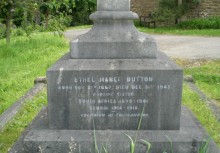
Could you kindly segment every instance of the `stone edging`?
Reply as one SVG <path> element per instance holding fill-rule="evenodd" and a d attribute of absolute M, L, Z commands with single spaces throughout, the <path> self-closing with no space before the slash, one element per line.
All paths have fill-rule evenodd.
<path fill-rule="evenodd" d="M 220 120 L 220 107 L 216 105 L 216 101 L 212 99 L 211 99 L 204 94 L 195 84 L 195 82 L 192 76 L 186 76 L 185 75 L 184 80 L 190 88 L 192 90 L 197 93 L 202 100 L 206 103 L 216 117 L 219 122 Z"/>
<path fill-rule="evenodd" d="M 25 101 L 32 99 L 36 94 L 43 90 L 46 85 L 45 82 L 46 84 L 46 79 L 42 77 L 38 78 L 33 82 L 35 83 L 34 87 L 33 87 L 23 96 L 18 100 L 0 116 L 0 130 L 3 129 L 6 124 L 21 110 L 22 106 L 23 105 Z"/>

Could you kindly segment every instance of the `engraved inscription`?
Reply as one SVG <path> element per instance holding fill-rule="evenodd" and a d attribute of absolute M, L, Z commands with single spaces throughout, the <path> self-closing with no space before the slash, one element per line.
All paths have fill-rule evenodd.
<path fill-rule="evenodd" d="M 75 77 L 71 79 L 73 79 L 72 84 L 61 84 L 57 86 L 58 92 L 65 93 L 69 93 L 74 96 L 74 107 L 83 108 L 80 115 L 81 118 L 88 118 L 93 117 L 97 118 L 114 117 L 129 117 L 129 118 L 142 116 L 148 118 L 150 115 L 144 112 L 142 114 L 143 107 L 147 108 L 149 103 L 152 103 L 151 98 L 157 91 L 162 93 L 166 92 L 170 92 L 172 86 L 168 83 L 157 83 L 156 78 L 149 76 L 128 76 L 124 77 L 120 76 L 111 76 L 106 77 Z"/>

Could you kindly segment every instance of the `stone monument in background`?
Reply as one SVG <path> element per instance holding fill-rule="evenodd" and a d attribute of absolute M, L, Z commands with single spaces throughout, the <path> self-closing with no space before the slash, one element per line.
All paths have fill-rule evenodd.
<path fill-rule="evenodd" d="M 130 135 L 133 139 L 137 138 L 136 153 L 143 153 L 147 151 L 147 146 L 139 142 L 140 139 L 149 141 L 152 145 L 150 153 L 161 153 L 165 151 L 168 153 L 195 153 L 205 140 L 206 136 L 194 121 L 194 119 L 186 108 L 182 107 L 182 117 L 181 114 L 181 104 L 183 71 L 164 54 L 158 51 L 156 41 L 150 36 L 140 32 L 134 27 L 133 20 L 138 19 L 138 15 L 130 11 L 130 0 L 98 0 L 97 9 L 98 11 L 91 15 L 90 19 L 94 21 L 94 25 L 91 30 L 87 33 L 74 39 L 70 44 L 70 53 L 64 56 L 51 67 L 47 70 L 48 92 L 48 112 L 42 111 L 37 119 L 33 122 L 31 130 L 25 137 L 23 143 L 24 152 L 31 153 L 43 152 L 50 153 L 67 153 L 71 152 L 78 153 L 95 153 L 96 148 L 101 148 L 105 146 L 109 153 L 128 153 L 130 149 L 129 140 L 123 133 Z M 140 122 L 140 129 L 136 137 L 137 129 Z"/>

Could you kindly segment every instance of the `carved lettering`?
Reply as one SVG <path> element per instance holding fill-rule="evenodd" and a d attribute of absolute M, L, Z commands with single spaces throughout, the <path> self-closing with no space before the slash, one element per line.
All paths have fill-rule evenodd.
<path fill-rule="evenodd" d="M 58 85 L 56 90 L 60 91 L 59 92 L 72 94 L 74 99 L 76 99 L 77 107 L 82 107 L 84 111 L 80 114 L 82 118 L 89 118 L 94 117 L 98 118 L 107 117 L 140 117 L 141 115 L 144 117 L 149 117 L 149 115 L 145 113 L 141 114 L 143 107 L 147 105 L 152 102 L 151 97 L 158 92 L 170 92 L 172 88 L 170 84 L 165 82 L 161 83 L 157 83 L 156 79 L 150 76 L 129 76 L 123 77 L 113 76 L 105 77 L 107 76 L 99 77 L 94 77 L 74 77 L 71 84 L 62 84 Z"/>

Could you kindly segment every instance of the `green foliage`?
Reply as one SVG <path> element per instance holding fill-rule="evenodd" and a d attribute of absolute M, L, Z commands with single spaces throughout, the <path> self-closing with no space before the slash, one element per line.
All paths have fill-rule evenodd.
<path fill-rule="evenodd" d="M 102 150 L 103 148 L 104 153 L 108 153 L 108 151 L 107 146 L 102 145 Z"/>
<path fill-rule="evenodd" d="M 151 147 L 151 143 L 148 142 L 148 141 L 141 139 L 141 143 L 142 141 L 147 147 L 146 153 L 148 153 L 149 152 Z"/>
<path fill-rule="evenodd" d="M 173 10 L 166 8 L 159 8 L 157 11 L 153 12 L 153 13 L 152 15 L 155 20 L 161 22 L 165 22 L 169 23 L 170 21 L 174 22 L 175 18 L 175 13 L 174 15 Z"/>
<path fill-rule="evenodd" d="M 48 30 L 53 32 L 55 36 L 56 35 L 59 35 L 61 37 L 63 35 L 63 31 L 66 29 L 64 18 L 60 17 L 51 17 L 49 20 L 47 28 Z"/>
<path fill-rule="evenodd" d="M 201 1 L 202 0 L 192 0 L 193 3 L 198 5 Z"/>
<path fill-rule="evenodd" d="M 94 143 L 94 147 L 95 153 L 100 153 L 97 142 L 96 133 L 94 121 L 93 119 L 93 129 L 94 127 L 93 132 L 93 137 L 94 141 L 93 139 Z"/>
<path fill-rule="evenodd" d="M 5 25 L 0 23 L 0 39 L 7 37 L 6 36 L 6 29 Z"/>
<path fill-rule="evenodd" d="M 200 149 L 199 147 L 199 153 L 208 153 L 210 141 L 211 141 L 211 138 L 205 142 L 201 147 Z"/>
<path fill-rule="evenodd" d="M 95 11 L 96 7 L 96 0 L 82 0 L 78 1 L 75 1 L 75 7 L 73 9 L 72 18 L 73 16 L 72 21 L 72 25 L 76 26 L 77 25 L 89 24 L 92 22 L 89 19 L 89 15 L 93 12 Z"/>
<path fill-rule="evenodd" d="M 28 15 L 30 21 L 32 20 L 33 16 L 34 0 L 24 0 L 20 1 L 12 0 L 3 0 L 1 1 L 0 2 L 0 20 L 2 20 L 2 22 L 6 24 L 6 40 L 7 44 L 10 44 L 11 28 L 11 24 L 13 19 L 15 19 L 15 23 L 19 24 L 21 22 L 22 16 L 22 14 L 27 15 Z M 27 33 L 28 36 L 30 34 L 28 33 Z M 28 30 L 28 32 L 31 31 L 29 30 Z M 16 19 L 15 17 L 16 15 Z M 20 15 L 21 17 L 19 17 Z M 29 27 L 27 28 L 29 29 Z"/>
<path fill-rule="evenodd" d="M 193 20 L 184 21 L 178 24 L 178 27 L 184 29 L 220 29 L 220 17 L 210 17 L 208 18 L 192 19 Z"/>
<path fill-rule="evenodd" d="M 169 21 L 178 22 L 174 20 L 176 20 L 182 16 L 188 9 L 188 4 L 186 3 L 181 4 L 183 5 L 178 5 L 178 1 L 176 0 L 160 0 L 159 3 L 159 7 L 156 11 L 152 13 L 153 18 L 158 21 L 161 22 L 167 22 L 167 24 L 171 22 Z M 172 25 L 172 22 L 171 23 Z"/>
<path fill-rule="evenodd" d="M 39 30 L 41 31 L 46 30 L 51 30 L 56 34 L 60 35 L 65 27 L 71 25 L 69 24 L 75 25 L 90 24 L 89 16 L 96 8 L 96 0 L 59 0 L 61 1 L 53 0 L 24 0 L 20 1 L 12 0 L 0 0 L 0 23 L 6 24 L 7 32 L 6 31 L 7 38 L 7 42 L 10 43 L 10 38 L 11 34 L 10 33 L 11 29 L 10 25 L 15 24 L 18 28 L 22 27 L 28 37 L 30 37 L 33 32 L 39 27 L 39 24 L 45 26 Z M 4 28 L 0 28 L 0 38 L 6 37 Z"/>
<path fill-rule="evenodd" d="M 131 137 L 132 136 L 127 135 L 129 134 L 123 133 L 125 136 L 129 138 L 130 142 L 130 153 L 135 153 L 135 143 Z"/>
<path fill-rule="evenodd" d="M 12 37 L 23 36 L 26 34 L 24 30 L 21 28 L 15 28 L 17 29 L 12 29 Z"/>

